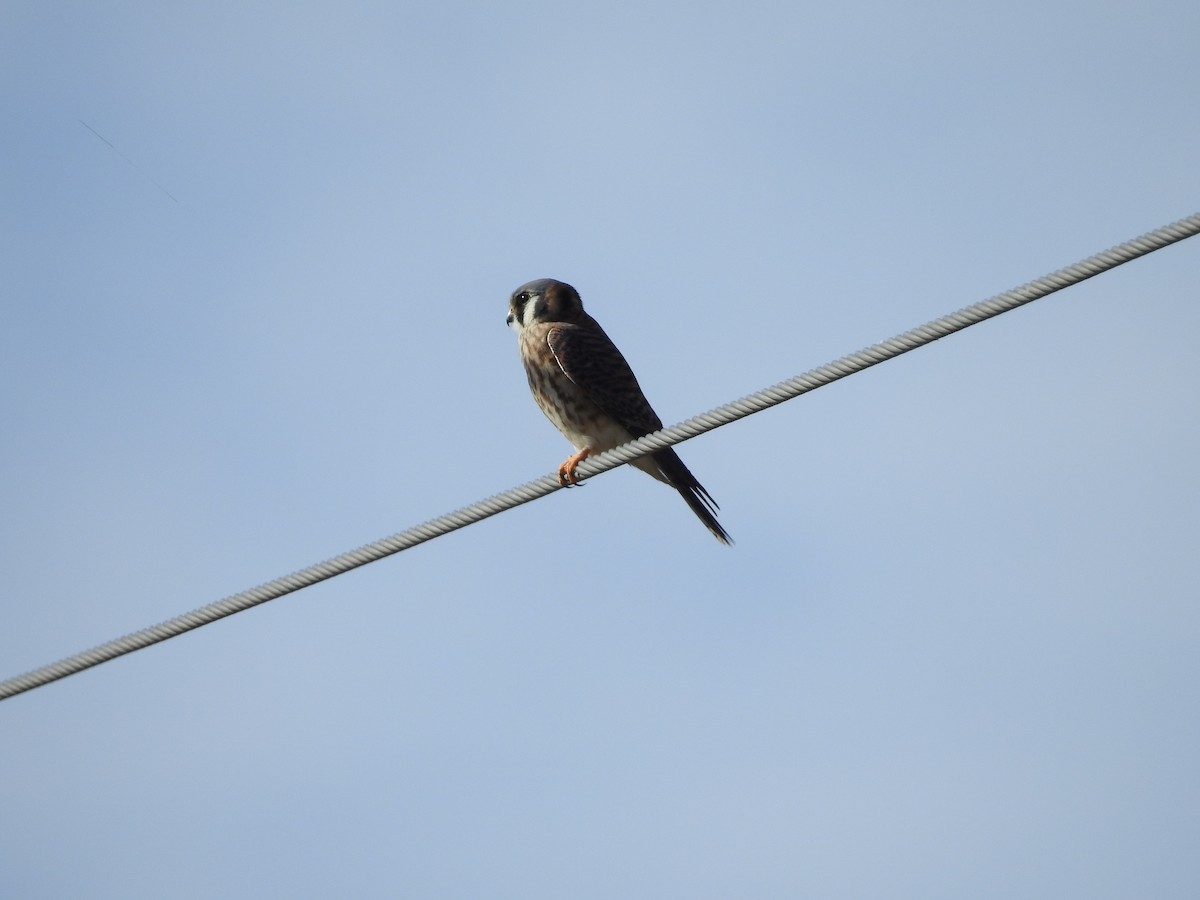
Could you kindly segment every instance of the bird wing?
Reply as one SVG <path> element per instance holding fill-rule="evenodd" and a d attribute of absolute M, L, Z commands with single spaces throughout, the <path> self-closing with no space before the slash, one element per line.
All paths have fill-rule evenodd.
<path fill-rule="evenodd" d="M 547 343 L 560 369 L 592 402 L 629 432 L 634 439 L 663 428 L 662 422 L 647 401 L 627 361 L 598 324 L 589 317 L 585 324 L 557 323 L 547 332 Z M 672 448 L 667 447 L 645 458 L 654 460 L 652 468 L 641 466 L 651 475 L 672 485 L 718 540 L 730 545 L 733 540 L 716 519 L 717 505 Z"/>
<path fill-rule="evenodd" d="M 583 391 L 592 402 L 616 421 L 636 438 L 662 428 L 662 423 L 646 399 L 632 370 L 623 356 L 594 319 L 585 324 L 557 323 L 547 333 L 547 342 L 561 371 Z"/>

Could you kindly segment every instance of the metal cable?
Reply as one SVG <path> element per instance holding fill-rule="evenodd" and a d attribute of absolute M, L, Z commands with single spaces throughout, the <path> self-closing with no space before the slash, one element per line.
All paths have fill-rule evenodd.
<path fill-rule="evenodd" d="M 577 470 L 580 477 L 594 476 L 643 455 L 683 441 L 781 403 L 1077 283 L 1139 257 L 1200 233 L 1200 212 L 1102 252 L 1022 286 L 977 303 L 849 355 L 584 461 Z M 168 639 L 402 551 L 560 489 L 556 475 L 547 475 L 330 559 L 7 680 L 0 681 L 0 701 Z"/>

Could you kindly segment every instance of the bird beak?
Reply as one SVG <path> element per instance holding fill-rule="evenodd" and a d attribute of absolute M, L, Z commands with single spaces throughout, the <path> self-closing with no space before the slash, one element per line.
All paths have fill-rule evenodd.
<path fill-rule="evenodd" d="M 509 313 L 506 319 L 506 325 L 511 327 L 514 321 L 514 315 L 511 313 Z"/>

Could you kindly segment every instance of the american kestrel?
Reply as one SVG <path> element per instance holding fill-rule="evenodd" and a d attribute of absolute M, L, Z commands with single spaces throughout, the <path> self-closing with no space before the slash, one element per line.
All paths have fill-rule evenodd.
<path fill-rule="evenodd" d="M 517 332 L 520 352 L 532 394 L 540 409 L 578 451 L 559 466 L 558 478 L 565 487 L 577 483 L 576 468 L 583 459 L 663 428 L 663 423 L 647 401 L 628 363 L 601 327 L 583 308 L 579 293 L 569 285 L 552 279 L 541 279 L 524 284 L 511 295 L 507 323 Z M 732 544 L 730 536 L 716 519 L 717 504 L 689 470 L 671 446 L 631 461 L 632 465 L 676 489 L 696 515 L 722 543 Z"/>

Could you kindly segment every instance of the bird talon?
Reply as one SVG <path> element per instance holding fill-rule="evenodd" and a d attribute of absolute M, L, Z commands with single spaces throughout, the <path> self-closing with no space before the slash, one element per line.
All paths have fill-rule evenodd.
<path fill-rule="evenodd" d="M 591 448 L 586 448 L 573 455 L 561 464 L 558 469 L 558 476 L 560 484 L 565 487 L 579 486 L 580 480 L 576 474 L 576 469 L 581 461 L 591 456 Z"/>

